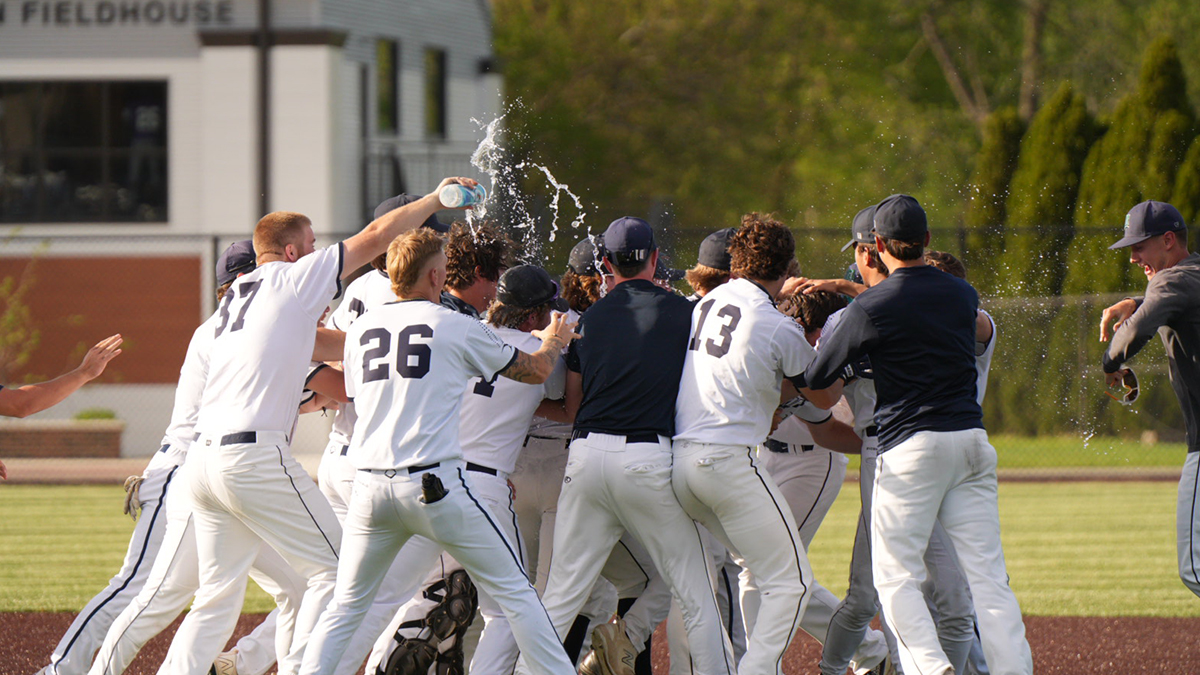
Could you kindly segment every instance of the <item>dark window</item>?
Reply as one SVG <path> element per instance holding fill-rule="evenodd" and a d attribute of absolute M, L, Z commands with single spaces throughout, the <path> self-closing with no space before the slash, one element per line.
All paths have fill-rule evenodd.
<path fill-rule="evenodd" d="M 167 218 L 167 84 L 163 82 L 0 82 L 0 222 L 164 222 Z"/>
<path fill-rule="evenodd" d="M 447 58 L 445 50 L 434 48 L 426 48 L 425 53 L 425 126 L 426 136 L 430 138 L 446 138 L 446 83 L 447 78 L 446 67 Z"/>
<path fill-rule="evenodd" d="M 398 114 L 398 98 L 397 77 L 399 69 L 399 55 L 397 41 L 379 38 L 376 42 L 376 86 L 378 131 L 382 133 L 396 133 L 399 127 Z"/>

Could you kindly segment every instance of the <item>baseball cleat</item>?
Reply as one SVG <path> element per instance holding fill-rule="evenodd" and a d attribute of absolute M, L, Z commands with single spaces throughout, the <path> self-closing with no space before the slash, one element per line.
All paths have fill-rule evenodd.
<path fill-rule="evenodd" d="M 211 671 L 214 675 L 237 675 L 236 659 L 237 649 L 219 654 L 214 661 Z"/>
<path fill-rule="evenodd" d="M 592 634 L 593 653 L 600 675 L 635 675 L 635 663 L 637 656 L 637 652 L 627 635 L 624 621 L 618 617 L 611 622 L 597 627 Z"/>
<path fill-rule="evenodd" d="M 590 650 L 584 658 L 579 667 L 578 671 L 578 675 L 602 675 L 595 650 Z"/>

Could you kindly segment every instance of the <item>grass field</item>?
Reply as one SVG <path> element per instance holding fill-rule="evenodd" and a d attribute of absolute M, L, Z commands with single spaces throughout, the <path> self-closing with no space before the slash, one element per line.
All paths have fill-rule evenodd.
<path fill-rule="evenodd" d="M 1175 484 L 1163 482 L 1002 483 L 1000 490 L 1000 505 L 1005 547 L 1012 584 L 1026 613 L 1033 615 L 1199 617 L 1200 602 L 1182 586 L 1175 572 L 1174 516 Z M 0 495 L 0 611 L 77 611 L 119 570 L 133 523 L 121 513 L 122 489 L 116 486 L 1 486 Z M 845 590 L 851 544 L 859 507 L 856 486 L 847 483 L 812 545 L 810 556 L 817 579 L 838 595 Z M 271 601 L 251 584 L 246 611 L 269 611 Z"/>

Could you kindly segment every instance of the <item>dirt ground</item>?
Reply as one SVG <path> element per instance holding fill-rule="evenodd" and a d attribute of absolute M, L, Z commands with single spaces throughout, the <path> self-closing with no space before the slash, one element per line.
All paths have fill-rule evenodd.
<path fill-rule="evenodd" d="M 1120 618 L 1026 617 L 1027 633 L 1034 657 L 1036 673 L 1040 675 L 1130 675 L 1168 673 L 1187 675 L 1200 674 L 1200 618 Z M 32 675 L 45 664 L 56 642 L 74 617 L 69 613 L 0 613 L 0 675 Z M 815 675 L 820 652 L 817 642 L 803 635 L 795 641 L 784 660 L 785 675 Z M 131 675 L 154 675 L 178 623 L 147 645 L 127 673 Z M 654 663 L 656 675 L 665 675 L 668 661 L 661 627 L 655 639 Z M 245 615 L 239 623 L 237 635 L 248 632 L 262 617 Z"/>

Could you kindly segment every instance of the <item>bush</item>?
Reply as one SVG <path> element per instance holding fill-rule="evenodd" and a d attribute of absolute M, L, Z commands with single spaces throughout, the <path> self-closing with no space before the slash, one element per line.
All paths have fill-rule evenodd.
<path fill-rule="evenodd" d="M 107 420 L 118 419 L 115 411 L 105 408 L 88 408 L 78 411 L 73 417 L 74 420 Z"/>

